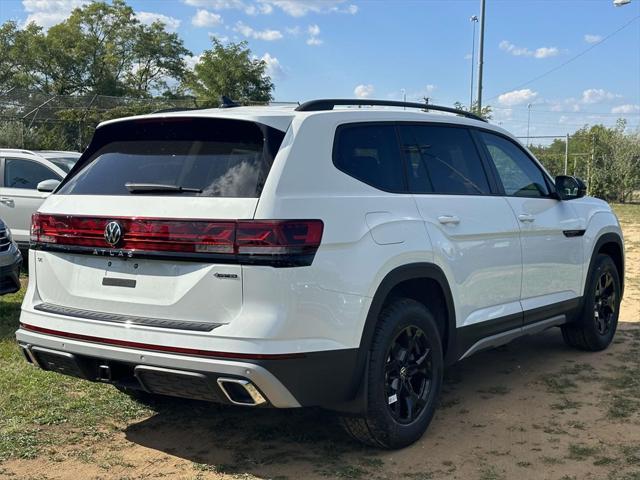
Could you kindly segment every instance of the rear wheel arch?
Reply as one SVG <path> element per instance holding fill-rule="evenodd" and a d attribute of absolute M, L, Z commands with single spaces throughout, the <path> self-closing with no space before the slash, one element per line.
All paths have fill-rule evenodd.
<path fill-rule="evenodd" d="M 379 285 L 373 297 L 365 322 L 359 347 L 361 360 L 366 360 L 366 356 L 371 344 L 380 313 L 389 302 L 396 298 L 410 298 L 423 304 L 432 310 L 439 320 L 444 319 L 442 323 L 438 325 L 443 343 L 443 350 L 447 364 L 451 357 L 456 355 L 455 342 L 456 324 L 453 297 L 446 276 L 440 267 L 434 264 L 425 262 L 409 264 L 398 267 L 388 273 Z"/>

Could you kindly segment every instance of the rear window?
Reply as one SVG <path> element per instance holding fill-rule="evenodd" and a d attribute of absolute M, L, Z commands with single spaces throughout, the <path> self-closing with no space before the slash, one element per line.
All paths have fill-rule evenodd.
<path fill-rule="evenodd" d="M 59 190 L 58 194 L 99 195 L 137 195 L 141 194 L 255 198 L 259 197 L 277 152 L 284 136 L 284 132 L 253 122 L 221 119 L 174 118 L 165 120 L 148 119 L 111 124 L 99 129 L 79 167 Z M 184 190 L 171 192 L 167 187 L 176 187 Z M 136 190 L 135 185 L 146 186 Z M 154 185 L 164 188 L 153 189 Z"/>

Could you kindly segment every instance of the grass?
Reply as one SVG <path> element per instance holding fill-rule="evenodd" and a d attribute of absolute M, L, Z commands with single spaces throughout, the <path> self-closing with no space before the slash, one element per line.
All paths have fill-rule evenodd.
<path fill-rule="evenodd" d="M 43 446 L 78 443 L 87 438 L 99 439 L 111 435 L 115 424 L 128 421 L 146 414 L 148 410 L 110 386 L 92 383 L 39 370 L 25 361 L 16 345 L 14 334 L 18 326 L 20 306 L 24 290 L 18 293 L 0 297 L 0 393 L 0 447 L 0 462 L 9 458 L 34 458 L 44 451 Z"/>
<path fill-rule="evenodd" d="M 640 224 L 640 204 L 612 204 L 612 208 L 618 217 L 621 223 Z"/>
<path fill-rule="evenodd" d="M 593 457 L 599 452 L 599 448 L 585 445 L 583 444 L 570 444 L 568 457 L 569 459 L 583 461 L 589 458 Z"/>

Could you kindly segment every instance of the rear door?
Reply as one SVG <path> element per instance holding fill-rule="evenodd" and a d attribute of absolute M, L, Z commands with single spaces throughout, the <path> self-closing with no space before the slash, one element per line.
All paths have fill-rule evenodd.
<path fill-rule="evenodd" d="M 521 299 L 526 321 L 533 321 L 552 316 L 554 305 L 562 312 L 565 302 L 580 296 L 581 261 L 582 255 L 582 237 L 575 234 L 585 229 L 570 203 L 558 200 L 553 193 L 550 180 L 533 159 L 516 143 L 504 136 L 482 131 L 479 135 L 496 170 L 507 201 L 511 207 L 520 229 L 523 254 L 523 274 Z"/>
<path fill-rule="evenodd" d="M 2 172 L 2 185 L 0 189 L 0 216 L 11 229 L 15 240 L 23 245 L 28 244 L 31 216 L 40 206 L 49 193 L 37 192 L 36 186 L 42 181 L 52 179 L 62 181 L 62 175 L 58 172 L 35 160 L 13 156 L 4 157 Z"/>
<path fill-rule="evenodd" d="M 258 123 L 236 120 L 181 118 L 161 119 L 122 122 L 100 127 L 82 161 L 40 210 L 39 232 L 44 239 L 38 246 L 36 268 L 38 291 L 45 309 L 92 318 L 115 318 L 144 317 L 144 324 L 160 326 L 165 321 L 190 322 L 188 328 L 231 322 L 242 307 L 242 268 L 233 258 L 235 230 L 233 220 L 253 218 L 258 198 L 285 133 Z"/>
<path fill-rule="evenodd" d="M 520 290 L 521 286 L 521 252 L 518 227 L 511 210 L 505 199 L 493 194 L 493 181 L 467 128 L 440 124 L 400 124 L 399 131 L 402 148 L 405 154 L 409 187 L 413 193 L 435 251 L 435 261 L 445 272 L 449 278 L 456 308 L 456 321 L 463 337 L 478 338 L 521 326 Z"/>

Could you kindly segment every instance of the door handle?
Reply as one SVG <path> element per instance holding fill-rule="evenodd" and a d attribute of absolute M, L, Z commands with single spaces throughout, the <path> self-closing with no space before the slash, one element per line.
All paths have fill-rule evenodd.
<path fill-rule="evenodd" d="M 529 214 L 522 214 L 518 215 L 518 217 L 519 220 L 524 223 L 529 223 L 534 222 L 535 218 L 533 215 Z"/>
<path fill-rule="evenodd" d="M 442 224 L 449 224 L 456 225 L 460 223 L 460 218 L 454 215 L 443 215 L 438 217 L 438 221 Z"/>
<path fill-rule="evenodd" d="M 14 201 L 12 198 L 6 197 L 0 197 L 0 203 L 4 204 L 10 207 L 13 207 L 14 205 Z"/>

